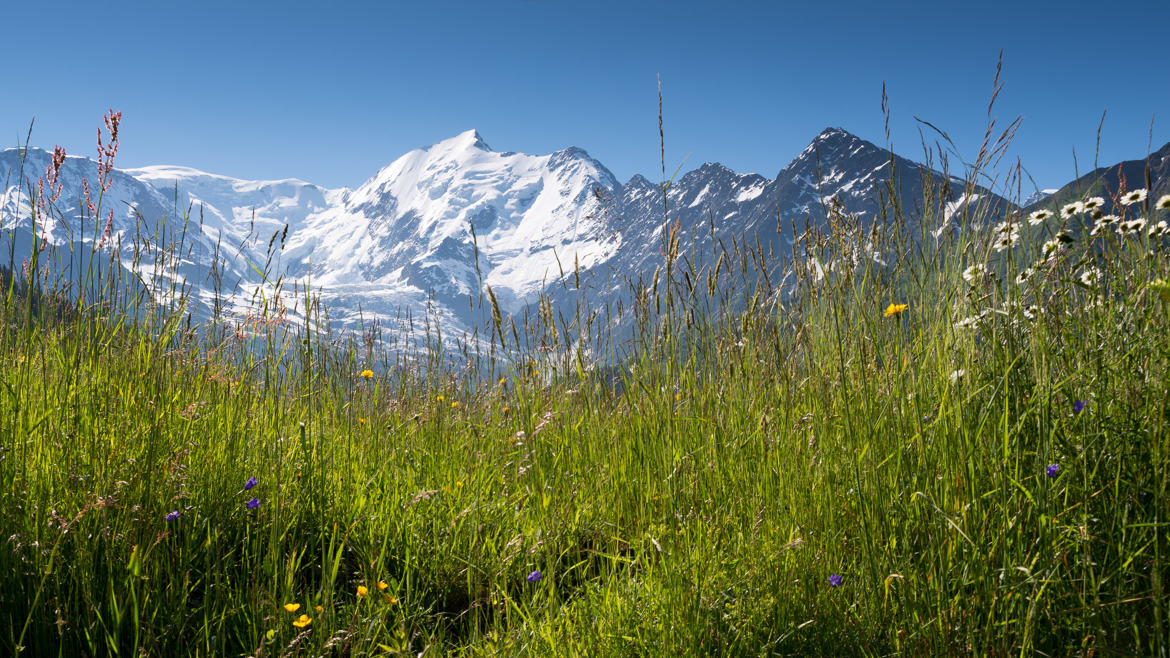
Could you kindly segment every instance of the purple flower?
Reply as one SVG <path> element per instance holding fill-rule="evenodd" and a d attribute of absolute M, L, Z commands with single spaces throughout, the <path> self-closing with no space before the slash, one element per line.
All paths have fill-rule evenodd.
<path fill-rule="evenodd" d="M 836 588 L 842 584 L 843 580 L 842 576 L 837 574 L 833 574 L 828 577 L 828 581 L 831 587 Z"/>
<path fill-rule="evenodd" d="M 180 514 L 179 510 L 172 510 L 166 514 L 165 520 L 168 522 L 176 521 Z"/>
<path fill-rule="evenodd" d="M 258 484 L 258 480 L 254 477 L 250 477 L 244 484 L 244 490 L 249 490 Z"/>
<path fill-rule="evenodd" d="M 1087 402 L 1083 400 L 1076 400 L 1073 405 L 1074 414 L 1079 415 L 1082 411 L 1087 405 Z"/>
<path fill-rule="evenodd" d="M 245 504 L 248 509 L 254 509 L 260 507 L 260 502 L 258 498 L 254 497 Z"/>
<path fill-rule="evenodd" d="M 1046 471 L 1046 475 L 1050 478 L 1054 478 L 1057 474 L 1059 470 L 1059 465 L 1054 463 L 1047 466 Z"/>
<path fill-rule="evenodd" d="M 535 570 L 526 576 L 529 583 L 535 583 L 539 582 L 542 578 L 542 574 L 539 570 Z"/>

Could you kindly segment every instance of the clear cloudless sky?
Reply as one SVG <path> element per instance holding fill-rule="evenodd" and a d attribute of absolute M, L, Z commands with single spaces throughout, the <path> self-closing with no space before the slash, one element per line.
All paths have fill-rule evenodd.
<path fill-rule="evenodd" d="M 1098 123 L 1106 110 L 1099 155 L 1101 165 L 1144 156 L 1152 136 L 1154 150 L 1170 140 L 1170 2 L 882 1 L 669 2 L 516 0 L 321 2 L 246 0 L 87 2 L 19 0 L 0 8 L 0 61 L 6 73 L 0 100 L 0 148 L 21 144 L 35 116 L 31 145 L 94 156 L 96 127 L 107 107 L 124 111 L 119 167 L 172 163 L 242 178 L 298 178 L 329 187 L 355 186 L 404 153 L 475 127 L 495 150 L 544 154 L 571 145 L 583 147 L 624 181 L 637 172 L 660 180 L 657 75 L 662 75 L 667 173 L 716 161 L 736 170 L 773 176 L 827 126 L 839 126 L 880 145 L 885 144 L 881 96 L 883 82 L 889 95 L 891 143 L 896 152 L 921 160 L 920 117 L 947 131 L 963 157 L 973 160 L 984 135 L 997 58 L 1003 49 L 1002 91 L 992 112 L 1002 127 L 1018 115 L 1024 120 L 1012 148 L 1041 188 L 1058 186 L 1074 177 L 1074 149 L 1082 173 L 1092 167 Z"/>

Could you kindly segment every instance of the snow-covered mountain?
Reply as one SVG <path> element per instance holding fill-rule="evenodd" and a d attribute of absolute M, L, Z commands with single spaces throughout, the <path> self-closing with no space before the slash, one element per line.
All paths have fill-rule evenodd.
<path fill-rule="evenodd" d="M 179 192 L 180 206 L 191 206 L 200 217 L 202 234 L 216 242 L 244 273 L 248 263 L 265 263 L 273 236 L 284 236 L 283 245 L 269 269 L 295 279 L 309 277 L 330 308 L 333 319 L 344 324 L 377 317 L 388 319 L 407 309 L 417 318 L 429 313 L 459 332 L 482 320 L 483 313 L 472 308 L 468 298 L 477 301 L 485 285 L 490 285 L 505 311 L 517 311 L 537 298 L 547 280 L 558 271 L 557 259 L 577 259 L 590 264 L 607 261 L 618 245 L 617 235 L 605 228 L 595 189 L 612 190 L 618 186 L 612 174 L 581 149 L 572 148 L 541 156 L 492 151 L 476 131 L 470 131 L 403 155 L 357 188 L 329 190 L 300 181 L 246 181 L 170 166 L 126 170 L 130 175 L 158 189 Z"/>
<path fill-rule="evenodd" d="M 664 260 L 662 237 L 668 226 L 677 230 L 680 244 L 702 264 L 722 246 L 752 244 L 781 258 L 792 251 L 793 231 L 823 222 L 830 204 L 866 223 L 876 220 L 893 170 L 903 203 L 921 207 L 923 176 L 947 188 L 940 215 L 950 217 L 985 193 L 965 198 L 961 184 L 837 128 L 826 129 L 772 180 L 757 174 L 740 174 L 712 162 L 684 175 L 669 186 L 664 209 L 662 187 L 638 175 L 621 185 L 603 165 L 575 146 L 542 156 L 493 151 L 475 130 L 403 155 L 356 188 L 326 189 L 298 180 L 246 181 L 169 165 L 117 171 L 102 205 L 116 208 L 115 233 L 127 239 L 148 225 L 187 245 L 181 280 L 209 304 L 218 291 L 239 300 L 283 277 L 284 284 L 310 281 L 337 323 L 352 327 L 360 320 L 378 319 L 389 326 L 405 317 L 434 319 L 451 335 L 483 328 L 491 314 L 482 297 L 489 286 L 504 314 L 520 315 L 547 293 L 555 306 L 575 304 L 582 291 L 614 299 L 628 282 L 650 275 Z M 6 228 L 29 229 L 26 189 L 47 166 L 50 154 L 30 148 L 21 186 L 17 150 L 0 151 L 0 181 L 9 180 L 0 197 L 0 220 Z M 81 177 L 95 178 L 96 162 L 71 156 L 62 172 L 64 199 L 80 199 Z M 77 242 L 83 214 L 76 203 L 65 211 L 66 222 L 48 227 L 50 242 Z"/>

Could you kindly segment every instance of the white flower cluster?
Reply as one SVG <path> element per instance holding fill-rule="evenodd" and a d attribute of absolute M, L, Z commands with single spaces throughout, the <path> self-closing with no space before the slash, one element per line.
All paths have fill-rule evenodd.
<path fill-rule="evenodd" d="M 1013 246 L 1018 243 L 1020 236 L 1020 231 L 1018 225 L 1009 221 L 998 223 L 993 232 L 993 247 L 996 252 L 1001 252 Z"/>

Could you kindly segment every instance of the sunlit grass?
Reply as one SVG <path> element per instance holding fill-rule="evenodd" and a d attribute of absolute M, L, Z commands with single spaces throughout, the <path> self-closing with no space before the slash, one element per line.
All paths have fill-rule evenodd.
<path fill-rule="evenodd" d="M 374 346 L 335 343 L 316 316 L 295 328 L 266 322 L 263 307 L 248 325 L 260 335 L 189 327 L 164 309 L 129 322 L 113 298 L 81 301 L 53 287 L 36 262 L 7 281 L 0 327 L 0 653 L 173 655 L 448 653 L 468 655 L 1007 655 L 1159 654 L 1168 651 L 1166 597 L 1170 273 L 1163 234 L 1146 230 L 1168 217 L 1165 196 L 1151 207 L 1145 190 L 1112 190 L 1120 217 L 1091 219 L 1099 198 L 1024 216 L 993 217 L 988 207 L 972 207 L 956 231 L 923 240 L 919 229 L 944 223 L 929 204 L 909 218 L 897 198 L 878 227 L 835 212 L 828 231 L 799 235 L 791 270 L 780 270 L 750 251 L 725 253 L 728 264 L 688 273 L 688 254 L 666 232 L 665 266 L 652 298 L 639 289 L 641 327 L 631 345 L 580 342 L 556 325 L 498 330 L 491 355 L 466 348 L 473 367 L 451 368 L 445 352 L 393 361 Z M 712 303 L 719 294 L 746 302 L 738 308 Z"/>

